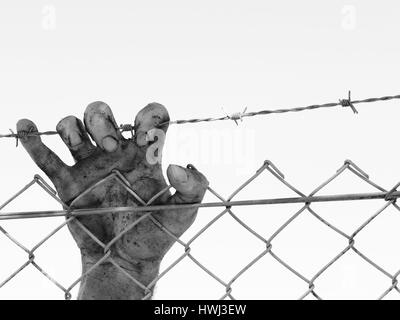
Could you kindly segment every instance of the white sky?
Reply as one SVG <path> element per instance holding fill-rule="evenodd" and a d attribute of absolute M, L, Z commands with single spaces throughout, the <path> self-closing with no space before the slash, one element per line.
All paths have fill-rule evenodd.
<path fill-rule="evenodd" d="M 398 94 L 400 45 L 398 40 L 400 6 L 396 1 L 261 1 L 76 1 L 41 1 L 1 0 L 0 5 L 0 69 L 1 107 L 0 128 L 4 134 L 21 118 L 31 118 L 41 130 L 53 130 L 60 119 L 70 114 L 82 117 L 86 105 L 95 100 L 105 101 L 112 107 L 118 123 L 132 123 L 137 111 L 150 102 L 156 101 L 166 105 L 173 120 L 223 115 L 244 110 L 254 111 L 338 101 L 351 89 L 354 99 Z M 370 174 L 372 180 L 389 189 L 400 180 L 396 140 L 400 110 L 398 101 L 358 105 L 359 114 L 355 117 L 350 109 L 339 108 L 245 119 L 238 127 L 232 122 L 174 126 L 170 127 L 165 148 L 164 165 L 192 163 L 207 176 L 213 188 L 225 197 L 256 171 L 266 159 L 273 161 L 284 173 L 289 182 L 305 193 L 309 193 L 338 169 L 345 159 L 351 159 Z M 306 213 L 275 239 L 274 251 L 309 279 L 347 245 L 346 241 Z M 192 253 L 226 282 L 265 248 L 229 217 L 225 217 L 194 243 Z M 316 282 L 316 291 L 324 298 L 376 298 L 391 285 L 391 281 L 350 252 Z M 307 290 L 307 286 L 267 256 L 240 278 L 232 293 L 237 299 L 297 298 Z M 392 274 L 400 268 L 400 260 L 397 254 L 399 213 L 391 209 L 362 232 L 356 240 L 357 247 Z M 187 259 L 160 281 L 155 298 L 220 298 L 225 289 Z M 80 260 L 75 244 L 65 228 L 36 253 L 38 263 L 66 288 L 80 275 Z M 39 172 L 22 147 L 16 149 L 14 140 L 1 140 L 0 201 L 5 201 Z M 62 292 L 30 266 L 0 290 L 0 299 L 24 298 L 63 299 Z M 350 234 L 384 203 L 372 202 L 316 205 L 314 210 Z M 247 223 L 268 238 L 299 206 L 272 206 L 260 208 L 242 208 L 233 210 Z M 64 219 L 55 218 L 1 223 L 13 236 L 29 247 L 35 244 Z M 0 234 L 0 282 L 27 260 L 25 253 Z M 237 199 L 269 198 L 292 195 L 266 173 Z M 4 210 L 8 211 L 60 209 L 58 205 L 36 188 Z M 374 191 L 348 175 L 327 189 L 326 193 L 338 193 Z M 218 213 L 219 209 L 201 210 L 194 226 L 183 236 L 186 240 Z M 73 163 L 69 153 L 59 137 L 45 137 L 45 142 L 67 162 Z M 183 248 L 175 247 L 164 261 L 164 268 L 183 253 Z M 215 201 L 209 195 L 204 201 Z"/>

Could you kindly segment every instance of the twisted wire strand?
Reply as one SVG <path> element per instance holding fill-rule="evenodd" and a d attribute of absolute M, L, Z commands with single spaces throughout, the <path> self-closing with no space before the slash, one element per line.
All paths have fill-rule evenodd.
<path fill-rule="evenodd" d="M 230 120 L 235 121 L 236 125 L 238 120 L 242 120 L 246 117 L 251 117 L 263 115 L 288 113 L 291 112 L 300 112 L 308 110 L 313 110 L 323 108 L 331 108 L 339 106 L 346 107 L 350 107 L 354 113 L 358 113 L 357 109 L 354 106 L 355 104 L 370 103 L 381 101 L 386 101 L 400 99 L 400 95 L 385 96 L 376 98 L 370 98 L 359 100 L 351 100 L 351 93 L 349 90 L 349 95 L 347 99 L 341 99 L 337 102 L 321 104 L 316 104 L 302 107 L 290 108 L 285 108 L 269 110 L 264 110 L 253 112 L 246 112 L 247 108 L 242 112 L 238 112 L 231 115 L 227 115 L 219 117 L 198 118 L 182 120 L 169 121 L 161 123 L 159 127 L 166 125 L 177 124 L 193 124 L 203 122 L 210 122 Z M 11 133 L 7 134 L 0 134 L 0 138 L 15 138 L 17 141 L 17 146 L 19 139 L 30 136 L 44 136 L 57 135 L 57 131 L 33 132 L 23 132 L 15 133 L 10 129 Z M 130 132 L 133 134 L 135 127 L 130 124 L 123 124 L 116 128 L 123 132 Z"/>
<path fill-rule="evenodd" d="M 240 116 L 240 120 L 241 119 L 246 117 L 250 117 L 262 115 L 277 114 L 293 112 L 299 112 L 309 110 L 313 110 L 323 108 L 330 108 L 339 106 L 346 107 L 351 107 L 354 113 L 358 113 L 354 106 L 356 104 L 377 102 L 380 101 L 387 101 L 396 99 L 400 99 L 400 95 L 386 96 L 381 97 L 377 98 L 371 98 L 359 100 L 351 100 L 350 91 L 348 99 L 340 99 L 339 102 L 320 104 L 311 105 L 303 107 L 289 108 L 276 109 L 270 110 L 263 110 L 255 112 L 246 112 L 233 114 Z M 170 124 L 184 124 L 188 123 L 209 122 L 215 121 L 234 120 L 238 120 L 239 118 L 233 116 L 227 115 L 223 117 L 209 118 L 196 119 L 182 120 L 178 120 L 166 122 L 161 124 L 162 125 L 169 123 Z"/>

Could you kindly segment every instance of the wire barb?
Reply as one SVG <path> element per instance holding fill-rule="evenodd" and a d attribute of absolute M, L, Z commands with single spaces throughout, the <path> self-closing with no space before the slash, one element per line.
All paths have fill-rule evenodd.
<path fill-rule="evenodd" d="M 10 129 L 8 130 L 12 133 L 11 134 L 10 136 L 15 137 L 16 141 L 16 147 L 18 147 L 19 143 L 19 135 L 15 134 L 12 129 Z"/>
<path fill-rule="evenodd" d="M 33 129 L 28 130 L 30 131 L 20 131 L 17 133 L 13 133 L 15 132 L 11 129 L 8 130 L 12 133 L 7 136 L 7 137 L 11 137 L 16 139 L 16 147 L 20 146 L 19 145 L 19 140 L 29 136 L 36 136 L 39 134 L 32 131 Z"/>
<path fill-rule="evenodd" d="M 116 129 L 118 129 L 122 132 L 130 132 L 133 139 L 134 135 L 135 126 L 130 124 L 121 124 L 119 128 Z"/>
<path fill-rule="evenodd" d="M 241 112 L 237 112 L 230 115 L 227 115 L 228 119 L 233 120 L 236 124 L 238 127 L 238 122 L 236 121 L 240 120 L 242 123 L 243 119 L 243 115 L 244 116 L 246 115 L 247 107 Z"/>
<path fill-rule="evenodd" d="M 349 91 L 348 94 L 348 99 L 340 99 L 339 101 L 343 108 L 344 107 L 350 107 L 352 110 L 354 114 L 358 114 L 358 112 L 356 108 L 354 106 L 351 99 L 351 91 Z"/>

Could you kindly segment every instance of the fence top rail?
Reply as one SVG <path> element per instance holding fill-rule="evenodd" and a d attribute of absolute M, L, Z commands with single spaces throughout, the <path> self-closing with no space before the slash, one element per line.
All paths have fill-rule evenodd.
<path fill-rule="evenodd" d="M 382 199 L 395 202 L 400 196 L 400 191 L 394 190 L 386 192 L 356 193 L 351 194 L 323 195 L 317 196 L 295 197 L 275 198 L 251 200 L 227 201 L 174 205 L 155 205 L 131 207 L 114 207 L 106 208 L 84 209 L 78 209 L 46 211 L 31 211 L 4 213 L 0 213 L 0 220 L 8 220 L 34 218 L 61 217 L 60 216 L 70 217 L 74 216 L 97 215 L 112 213 L 126 213 L 141 212 L 158 211 L 182 209 L 195 208 L 224 207 L 228 208 L 238 206 L 268 205 L 277 204 L 286 204 L 303 203 L 308 204 L 316 202 L 354 201 L 363 200 L 371 200 Z"/>

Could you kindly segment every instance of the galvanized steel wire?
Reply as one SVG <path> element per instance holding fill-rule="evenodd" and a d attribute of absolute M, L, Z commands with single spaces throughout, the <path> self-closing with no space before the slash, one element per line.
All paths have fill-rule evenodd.
<path fill-rule="evenodd" d="M 28 259 L 5 279 L 0 279 L 0 289 L 11 282 L 14 277 L 27 267 L 31 265 L 63 292 L 65 299 L 72 299 L 71 290 L 76 287 L 83 278 L 104 262 L 111 263 L 127 276 L 127 281 L 132 281 L 142 289 L 144 294 L 144 299 L 149 299 L 153 296 L 155 284 L 168 273 L 173 272 L 175 266 L 185 259 L 189 260 L 220 284 L 223 291 L 219 299 L 235 299 L 234 295 L 235 283 L 240 277 L 267 255 L 271 256 L 274 260 L 292 273 L 304 283 L 305 289 L 298 299 L 303 299 L 311 295 L 317 299 L 324 299 L 319 293 L 316 280 L 346 254 L 351 251 L 358 255 L 365 263 L 371 266 L 387 278 L 387 290 L 376 294 L 377 299 L 383 299 L 392 291 L 400 292 L 398 285 L 398 278 L 400 270 L 392 274 L 357 248 L 356 243 L 357 235 L 361 233 L 367 225 L 371 224 L 378 216 L 383 215 L 388 207 L 393 207 L 400 212 L 400 208 L 395 202 L 400 196 L 399 183 L 388 190 L 373 182 L 367 174 L 350 160 L 346 160 L 342 166 L 332 176 L 317 187 L 308 195 L 300 191 L 287 181 L 282 173 L 272 162 L 267 160 L 249 179 L 242 184 L 228 197 L 224 197 L 209 186 L 208 190 L 219 202 L 188 205 L 160 206 L 153 206 L 152 203 L 165 192 L 170 189 L 170 185 L 155 195 L 147 202 L 143 201 L 132 189 L 125 177 L 118 171 L 111 172 L 109 176 L 103 179 L 77 197 L 69 206 L 64 203 L 59 199 L 55 190 L 38 175 L 24 187 L 0 207 L 0 220 L 66 216 L 66 220 L 52 231 L 32 248 L 28 248 L 0 226 L 0 232 L 12 242 L 18 250 L 24 250 Z M 147 285 L 141 283 L 125 271 L 112 257 L 111 251 L 113 244 L 136 225 L 147 218 L 176 241 L 175 246 L 182 247 L 182 254 Z M 255 257 L 251 261 L 247 261 L 240 271 L 228 281 L 224 281 L 220 275 L 214 273 L 196 258 L 196 254 L 191 246 L 198 238 L 206 236 L 204 232 L 224 216 L 229 216 L 254 237 L 264 244 L 264 249 Z M 300 216 L 308 214 L 335 232 L 338 236 L 346 240 L 347 245 L 333 255 L 331 259 L 311 277 L 307 277 L 297 270 L 296 266 L 287 263 L 273 247 L 274 239 Z M 75 221 L 83 231 L 87 233 L 103 250 L 103 256 L 85 273 L 70 284 L 62 284 L 47 272 L 44 266 L 40 266 L 35 259 L 35 252 L 44 245 L 58 232 L 67 226 L 71 221 Z M 367 200 L 369 199 L 381 199 L 383 203 L 380 209 L 375 212 L 350 234 L 343 231 L 317 213 L 311 206 L 315 202 L 357 200 Z M 151 212 L 170 209 L 196 207 L 200 209 L 204 207 L 225 208 L 197 232 L 192 238 L 185 242 L 178 238 L 155 218 Z M 259 234 L 234 213 L 234 208 L 238 206 L 247 206 L 277 204 L 286 204 L 288 203 L 303 203 L 302 207 L 291 215 L 289 219 L 270 235 Z M 96 187 L 110 180 L 114 180 L 126 188 L 131 196 L 142 204 L 138 207 L 75 210 L 72 205 Z M 78 220 L 79 215 L 132 212 L 144 212 L 141 216 L 108 243 L 103 243 Z M 63 206 L 64 210 L 60 211 L 6 213 L 2 210 L 37 183 L 47 194 L 56 200 Z M 297 197 L 273 199 L 265 199 L 234 201 L 235 197 L 244 189 L 261 175 L 267 172 L 297 195 Z M 378 191 L 374 193 L 368 193 L 333 195 L 317 195 L 320 191 L 345 172 L 350 172 Z"/>
<path fill-rule="evenodd" d="M 238 124 L 239 119 L 242 122 L 243 118 L 274 114 L 279 114 L 293 112 L 299 112 L 324 108 L 330 108 L 339 106 L 352 108 L 351 109 L 354 113 L 358 113 L 358 112 L 354 105 L 359 104 L 400 99 L 400 95 L 385 96 L 376 98 L 370 98 L 359 100 L 352 100 L 350 90 L 347 97 L 349 98 L 341 99 L 337 102 L 321 104 L 316 104 L 302 107 L 288 108 L 284 108 L 269 110 L 264 110 L 253 112 L 248 112 L 246 107 L 243 112 L 238 112 L 220 117 L 197 118 L 184 120 L 178 120 L 170 121 L 159 124 L 159 128 L 165 125 L 180 124 L 192 124 L 202 122 L 210 122 L 231 120 Z M 17 140 L 17 147 L 19 139 L 31 136 L 45 136 L 58 135 L 58 132 L 54 131 L 36 132 L 23 132 L 15 133 L 10 129 L 11 133 L 7 134 L 0 134 L 0 138 L 13 138 Z M 130 124 L 122 124 L 117 128 L 122 132 L 129 132 L 133 133 L 135 129 L 134 125 Z"/>

